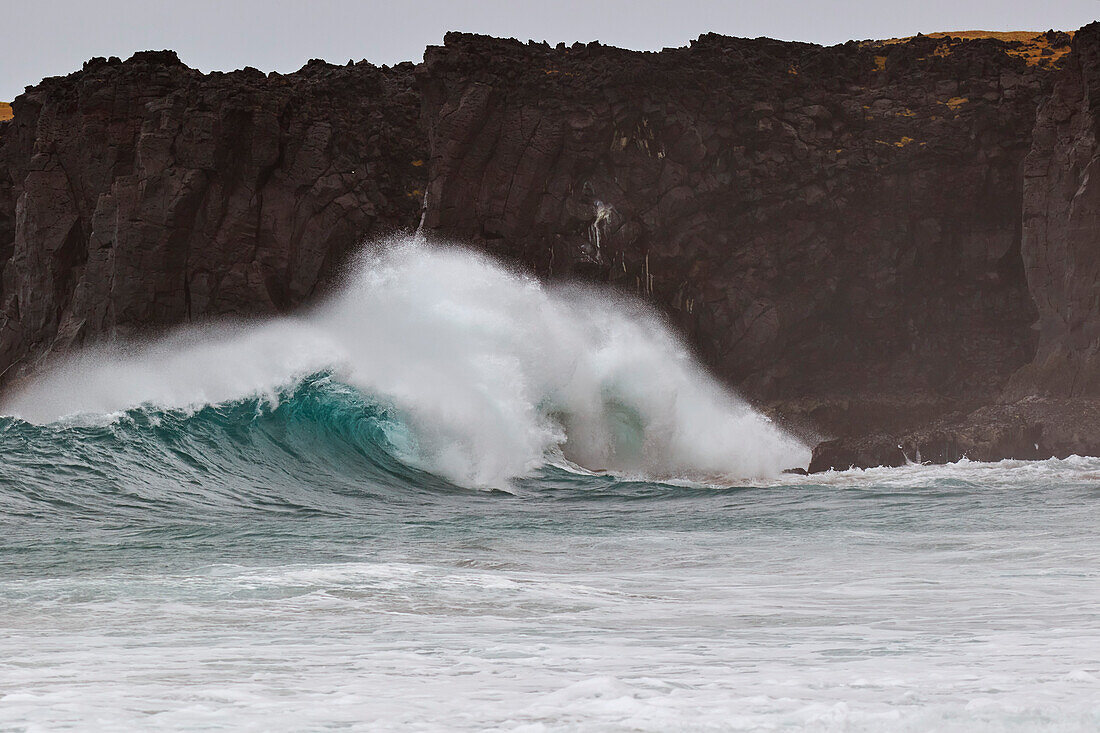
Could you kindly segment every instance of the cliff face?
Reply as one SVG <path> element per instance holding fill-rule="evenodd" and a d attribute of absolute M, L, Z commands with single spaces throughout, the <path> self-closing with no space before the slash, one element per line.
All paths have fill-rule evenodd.
<path fill-rule="evenodd" d="M 1037 112 L 1031 146 L 1022 169 L 1022 230 L 1019 244 L 1028 292 L 1036 311 L 1036 344 L 1031 358 L 1014 372 L 994 402 L 964 415 L 947 415 L 927 425 L 865 435 L 852 434 L 817 446 L 813 468 L 898 464 L 916 457 L 937 461 L 956 460 L 964 455 L 982 461 L 1007 457 L 1037 459 L 1075 454 L 1100 455 L 1100 174 L 1097 145 L 1100 97 L 1100 24 L 1091 24 L 1077 33 L 1050 95 L 1042 100 Z"/>
<path fill-rule="evenodd" d="M 687 48 L 646 55 L 592 45 L 555 48 L 451 34 L 442 48 L 430 48 L 419 74 L 431 150 L 426 226 L 531 265 L 543 275 L 594 275 L 653 299 L 671 313 L 720 375 L 796 425 L 836 435 L 897 428 L 986 403 L 1033 353 L 1035 308 L 1029 295 L 1020 251 L 1022 162 L 1029 149 L 1036 107 L 1051 89 L 1050 65 L 1030 62 L 1016 45 L 995 40 L 912 39 L 903 43 L 846 45 L 834 48 L 707 36 Z M 1068 35 L 1044 38 L 1051 56 L 1066 49 Z"/>
<path fill-rule="evenodd" d="M 1030 291 L 1038 310 L 1039 343 L 1034 359 L 1014 377 L 1010 391 L 1011 396 L 1041 395 L 1075 397 L 1100 397 L 1100 193 L 1100 150 L 1096 144 L 1100 115 L 1100 32 L 1083 32 L 1075 40 L 1072 55 L 1050 98 L 1044 102 L 1038 114 L 1031 151 L 1026 160 L 1024 179 L 1022 252 Z"/>
<path fill-rule="evenodd" d="M 805 435 L 830 438 L 816 454 L 814 468 L 900 462 L 916 454 L 943 460 L 1053 452 L 1083 438 L 1066 427 L 1067 403 L 1096 389 L 1097 307 L 1092 240 L 1100 230 L 1092 165 L 1096 138 L 1090 86 L 1096 80 L 1100 30 L 1092 25 L 1074 37 L 1052 33 L 1033 40 L 941 37 L 831 47 L 705 35 L 689 47 L 649 55 L 592 44 L 552 47 L 451 33 L 418 67 L 310 64 L 295 74 L 199 74 L 167 52 L 89 62 L 81 73 L 45 81 L 14 101 L 14 120 L 0 123 L 0 370 L 10 382 L 75 344 L 217 316 L 277 312 L 310 300 L 360 240 L 423 221 L 426 232 L 471 243 L 550 278 L 582 276 L 637 293 L 662 308 L 721 377 Z"/>
<path fill-rule="evenodd" d="M 52 354 L 89 339 L 147 331 L 206 317 L 274 312 L 299 305 L 315 293 L 335 267 L 364 237 L 415 224 L 419 215 L 425 147 L 418 125 L 419 99 L 411 90 L 412 65 L 383 70 L 365 64 L 341 68 L 314 61 L 293 76 L 267 75 L 255 70 L 205 76 L 181 64 L 173 53 L 139 53 L 125 63 L 95 59 L 70 77 L 49 79 L 14 101 L 14 119 L 0 127 L 0 258 L 3 284 L 0 311 L 0 370 L 13 369 L 9 377 L 27 373 Z"/>

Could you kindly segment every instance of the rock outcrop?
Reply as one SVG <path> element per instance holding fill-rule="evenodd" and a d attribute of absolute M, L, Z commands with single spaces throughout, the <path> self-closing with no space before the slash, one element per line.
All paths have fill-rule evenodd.
<path fill-rule="evenodd" d="M 1092 445 L 1100 334 L 1095 237 L 1100 232 L 1094 103 L 1100 96 L 1100 26 L 1070 36 L 924 37 L 830 47 L 705 35 L 686 48 L 644 54 L 593 44 L 554 47 L 452 33 L 416 67 L 312 62 L 295 74 L 200 74 L 168 52 L 138 53 L 128 61 L 96 59 L 71 76 L 46 80 L 14 101 L 14 120 L 0 123 L 0 370 L 4 383 L 31 373 L 52 356 L 89 340 L 142 333 L 204 318 L 283 312 L 315 298 L 360 240 L 422 223 L 428 235 L 467 242 L 550 278 L 593 278 L 648 299 L 665 312 L 718 375 L 793 429 L 821 442 L 811 469 L 897 463 L 913 459 L 1045 457 Z"/>

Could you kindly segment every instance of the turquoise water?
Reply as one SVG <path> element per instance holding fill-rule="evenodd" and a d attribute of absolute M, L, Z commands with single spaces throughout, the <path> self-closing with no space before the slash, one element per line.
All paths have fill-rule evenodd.
<path fill-rule="evenodd" d="M 407 464 L 411 433 L 397 414 L 322 374 L 272 400 L 250 398 L 187 411 L 137 408 L 106 421 L 36 425 L 8 417 L 0 423 L 0 728 L 7 730 L 105 729 L 272 730 L 547 730 L 1084 731 L 1100 729 L 1100 459 L 910 467 L 755 480 L 727 488 L 631 480 L 550 464 L 497 490 L 463 488 Z"/>

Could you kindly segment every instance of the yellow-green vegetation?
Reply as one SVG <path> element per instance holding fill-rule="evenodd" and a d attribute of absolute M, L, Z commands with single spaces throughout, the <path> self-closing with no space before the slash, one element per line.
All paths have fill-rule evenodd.
<path fill-rule="evenodd" d="M 9 120 L 13 118 L 13 112 L 10 104 L 0 102 L 0 121 L 5 121 Z"/>
<path fill-rule="evenodd" d="M 927 35 L 931 38 L 959 38 L 969 40 L 983 38 L 989 38 L 1009 42 L 1015 41 L 1024 42 L 1035 42 L 1041 39 L 1045 42 L 1044 33 L 1035 31 L 996 31 L 970 30 L 966 31 L 938 32 Z M 1068 33 L 1072 38 L 1073 32 Z"/>
<path fill-rule="evenodd" d="M 968 41 L 979 39 L 994 39 L 1006 43 L 1005 53 L 1024 59 L 1028 65 L 1049 67 L 1057 65 L 1070 51 L 1069 45 L 1052 45 L 1046 33 L 1033 31 L 996 31 L 968 30 L 960 31 L 941 32 L 926 34 L 927 38 L 944 41 L 933 52 L 934 56 L 944 57 L 950 55 L 955 45 Z M 884 46 L 909 42 L 916 37 L 915 36 L 873 42 L 869 45 Z M 876 56 L 875 61 L 877 68 L 882 69 L 884 65 Z M 1065 34 L 1072 38 L 1073 32 Z"/>
<path fill-rule="evenodd" d="M 912 143 L 917 142 L 912 138 L 904 135 L 901 140 L 893 142 L 881 140 L 876 140 L 875 142 L 880 144 L 893 146 L 895 147 L 902 148 Z M 926 145 L 922 141 L 919 145 Z"/>

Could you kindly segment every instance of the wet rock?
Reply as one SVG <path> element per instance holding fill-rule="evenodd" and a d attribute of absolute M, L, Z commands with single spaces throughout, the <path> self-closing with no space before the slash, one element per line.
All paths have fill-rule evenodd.
<path fill-rule="evenodd" d="M 966 416 L 950 416 L 906 432 L 854 435 L 823 442 L 815 447 L 809 470 L 815 472 L 853 467 L 898 466 L 909 462 L 928 463 L 947 463 L 965 459 L 979 461 L 995 461 L 1004 459 L 1037 460 L 1075 455 L 1100 455 L 1100 404 L 1095 401 L 1029 397 L 1013 403 L 988 405 Z"/>

